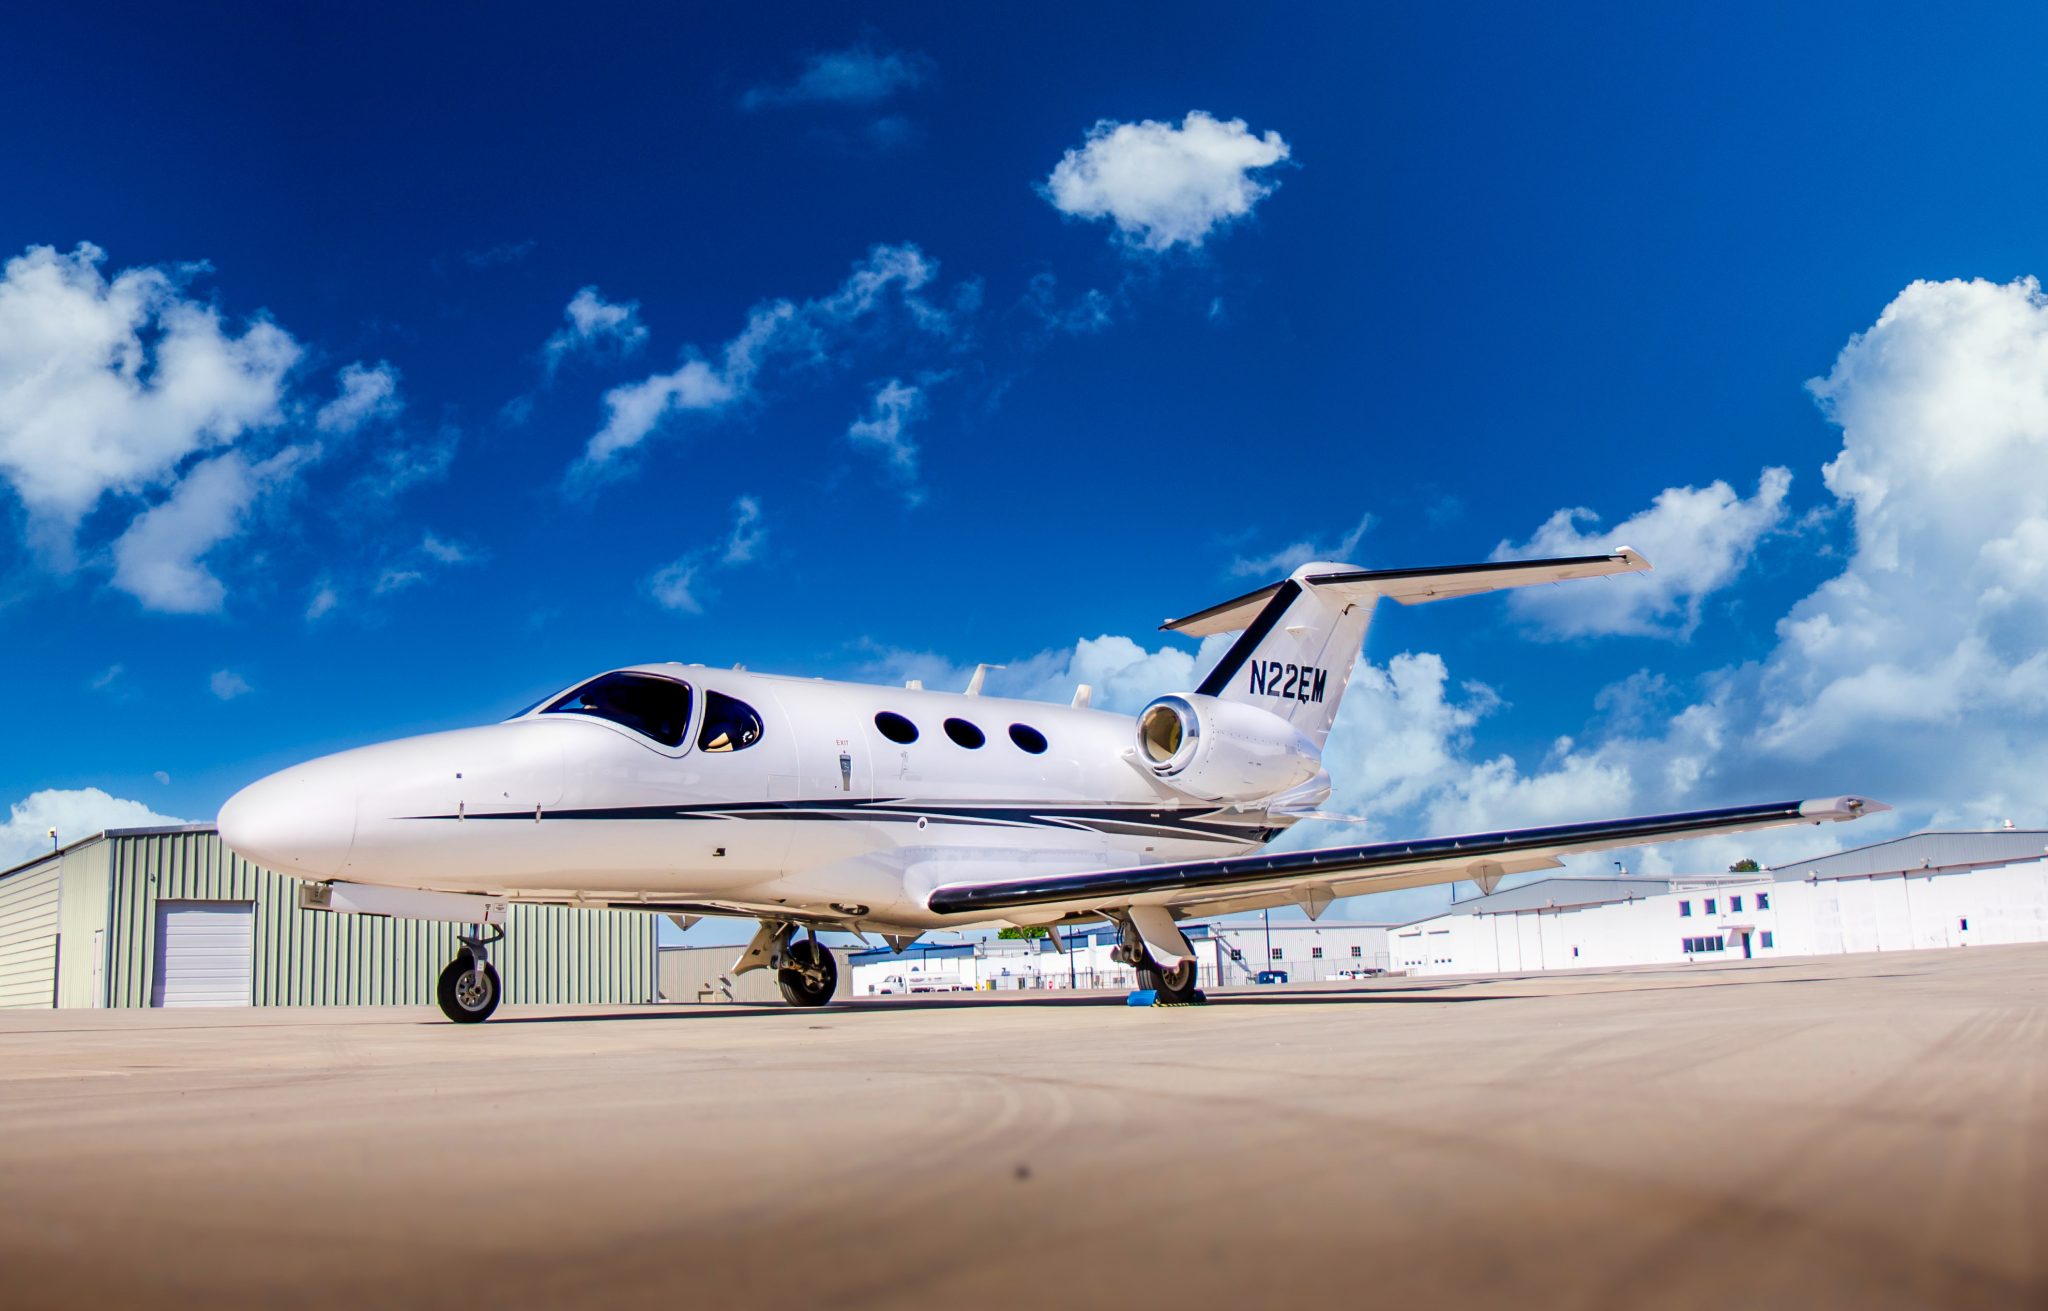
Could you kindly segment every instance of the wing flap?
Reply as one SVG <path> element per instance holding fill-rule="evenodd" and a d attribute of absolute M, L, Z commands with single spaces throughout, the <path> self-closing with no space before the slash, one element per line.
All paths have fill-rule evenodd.
<path fill-rule="evenodd" d="M 1250 895 L 1273 897 L 1272 905 L 1299 899 L 1303 888 L 1338 887 L 1345 896 L 1456 881 L 1482 875 L 1492 881 L 1520 866 L 1540 869 L 1562 855 L 1797 824 L 1847 821 L 1889 809 L 1880 802 L 1846 796 L 1412 841 L 1248 855 L 1078 873 L 1049 874 L 1007 881 L 945 884 L 930 892 L 927 907 L 940 914 L 1000 916 L 1143 904 L 1180 906 Z"/>

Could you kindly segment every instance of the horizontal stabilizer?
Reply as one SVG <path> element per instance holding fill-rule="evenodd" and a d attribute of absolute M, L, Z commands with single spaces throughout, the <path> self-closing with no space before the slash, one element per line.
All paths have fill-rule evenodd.
<path fill-rule="evenodd" d="M 1302 574 L 1299 584 L 1346 601 L 1383 597 L 1408 605 L 1523 586 L 1622 573 L 1650 571 L 1651 562 L 1629 547 L 1621 547 L 1611 554 L 1388 570 L 1339 570 Z M 1277 583 L 1185 617 L 1166 621 L 1161 628 L 1197 637 L 1246 629 L 1285 582 Z"/>

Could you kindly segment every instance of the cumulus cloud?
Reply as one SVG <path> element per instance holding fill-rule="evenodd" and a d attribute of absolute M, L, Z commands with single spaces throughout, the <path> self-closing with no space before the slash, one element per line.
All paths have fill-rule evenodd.
<path fill-rule="evenodd" d="M 711 354 L 690 348 L 676 369 L 611 389 L 604 397 L 606 421 L 588 443 L 571 479 L 586 482 L 616 471 L 617 457 L 637 447 L 673 416 L 688 413 L 715 415 L 751 398 L 764 371 L 775 364 L 823 369 L 861 332 L 880 330 L 885 322 L 899 323 L 911 333 L 938 339 L 953 338 L 976 293 L 972 283 L 963 287 L 950 308 L 933 302 L 922 291 L 937 278 L 938 265 L 914 245 L 876 245 L 831 294 L 800 302 L 778 299 L 754 307 L 740 332 Z"/>
<path fill-rule="evenodd" d="M 1220 228 L 1244 217 L 1278 185 L 1253 175 L 1288 158 L 1291 149 L 1276 131 L 1254 135 L 1243 120 L 1220 120 L 1197 109 L 1179 123 L 1098 121 L 1081 146 L 1069 149 L 1039 190 L 1063 214 L 1087 220 L 1110 219 L 1129 248 L 1157 254 L 1181 244 L 1195 249 Z"/>
<path fill-rule="evenodd" d="M 395 418 L 404 407 L 398 396 L 399 372 L 387 362 L 380 361 L 375 367 L 352 362 L 341 370 L 337 378 L 338 394 L 317 412 L 314 425 L 321 433 L 338 436 L 351 434 L 369 422 Z"/>
<path fill-rule="evenodd" d="M 180 824 L 186 821 L 156 813 L 142 803 L 113 796 L 99 788 L 40 790 L 13 804 L 7 821 L 0 825 L 0 868 L 10 867 L 50 851 L 52 844 L 47 831 L 55 827 L 59 844 L 68 844 L 108 829 Z"/>
<path fill-rule="evenodd" d="M 702 614 L 704 606 L 703 584 L 712 574 L 753 562 L 764 547 L 767 535 L 762 508 L 757 498 L 743 495 L 733 502 L 733 523 L 721 544 L 696 549 L 655 571 L 647 580 L 648 592 L 663 609 L 690 614 Z"/>
<path fill-rule="evenodd" d="M 806 105 L 872 106 L 925 82 L 932 72 L 932 61 L 918 52 L 882 48 L 866 43 L 845 49 L 814 54 L 807 59 L 801 71 L 788 83 L 757 86 L 744 93 L 739 103 L 748 112 L 772 107 Z"/>
<path fill-rule="evenodd" d="M 184 285 L 196 269 L 129 268 L 110 280 L 102 274 L 103 251 L 83 243 L 67 255 L 39 245 L 8 261 L 0 278 L 0 473 L 26 509 L 31 538 L 47 558 L 68 567 L 79 522 L 109 493 L 135 493 L 169 481 L 185 458 L 281 421 L 288 376 L 302 354 L 297 342 L 275 324 L 259 317 L 235 333 L 214 308 L 185 294 Z"/>
<path fill-rule="evenodd" d="M 296 467 L 313 454 L 306 448 L 292 447 L 256 465 L 236 450 L 199 464 L 179 480 L 168 498 L 137 517 L 113 545 L 114 585 L 140 600 L 147 608 L 168 613 L 210 613 L 222 609 L 226 587 L 205 565 L 205 556 L 239 532 L 252 505 L 262 493 L 287 481 Z"/>
<path fill-rule="evenodd" d="M 612 302 L 605 300 L 597 287 L 587 286 L 578 290 L 564 310 L 565 325 L 544 342 L 542 354 L 547 372 L 552 375 L 565 359 L 574 355 L 611 353 L 621 357 L 635 353 L 646 341 L 649 332 L 639 319 L 638 301 Z"/>
<path fill-rule="evenodd" d="M 1262 555 L 1235 558 L 1228 570 L 1234 576 L 1282 577 L 1303 564 L 1317 560 L 1339 563 L 1350 561 L 1358 546 L 1371 524 L 1372 516 L 1366 513 L 1341 537 L 1327 544 L 1305 539 Z"/>
<path fill-rule="evenodd" d="M 247 694 L 253 690 L 251 686 L 242 675 L 235 671 L 227 669 L 222 669 L 213 673 L 209 681 L 209 685 L 213 695 L 223 701 L 229 701 Z"/>
<path fill-rule="evenodd" d="M 1705 599 L 1735 582 L 1764 538 L 1784 523 L 1791 473 L 1774 466 L 1762 471 L 1754 495 L 1743 499 L 1725 482 L 1665 489 L 1648 508 L 1608 530 L 1595 530 L 1600 516 L 1586 508 L 1560 509 L 1525 543 L 1502 542 L 1490 557 L 1497 560 L 1600 554 L 1625 544 L 1651 560 L 1653 572 L 1556 586 L 1520 589 L 1508 594 L 1511 609 L 1544 636 L 1563 638 L 1597 635 L 1633 635 L 1688 639 L 1699 623 Z"/>

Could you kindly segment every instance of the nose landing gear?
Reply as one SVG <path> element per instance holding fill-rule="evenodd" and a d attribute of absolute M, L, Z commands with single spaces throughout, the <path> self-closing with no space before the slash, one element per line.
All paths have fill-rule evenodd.
<path fill-rule="evenodd" d="M 463 948 L 438 978 L 437 999 L 445 1015 L 454 1022 L 467 1024 L 480 1023 L 494 1012 L 503 996 L 499 974 L 489 960 L 488 947 L 504 938 L 503 931 L 498 931 L 492 937 L 458 936 Z"/>

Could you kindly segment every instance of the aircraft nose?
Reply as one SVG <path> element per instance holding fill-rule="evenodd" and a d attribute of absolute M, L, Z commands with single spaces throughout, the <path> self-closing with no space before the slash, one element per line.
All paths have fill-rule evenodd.
<path fill-rule="evenodd" d="M 234 794 L 222 808 L 216 824 L 222 841 L 229 849 L 251 861 L 281 872 L 327 877 L 339 872 L 350 853 L 355 835 L 357 805 L 353 788 L 344 786 L 317 762 L 268 776 Z"/>

